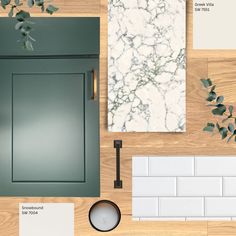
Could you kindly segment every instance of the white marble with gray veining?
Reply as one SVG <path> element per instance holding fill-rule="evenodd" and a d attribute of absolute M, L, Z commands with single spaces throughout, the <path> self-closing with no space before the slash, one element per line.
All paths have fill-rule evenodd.
<path fill-rule="evenodd" d="M 119 132 L 184 132 L 186 119 L 185 97 L 186 59 L 185 57 L 186 39 L 185 33 L 186 29 L 186 0 L 109 0 L 108 54 L 108 131 Z"/>

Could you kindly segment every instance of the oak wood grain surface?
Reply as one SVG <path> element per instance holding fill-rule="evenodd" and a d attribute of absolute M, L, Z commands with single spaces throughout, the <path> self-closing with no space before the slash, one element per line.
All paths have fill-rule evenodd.
<path fill-rule="evenodd" d="M 215 155 L 225 154 L 226 155 L 236 155 L 236 146 L 234 143 L 228 144 L 220 140 L 218 136 L 211 137 L 207 134 L 202 132 L 202 128 L 207 121 L 212 120 L 209 108 L 205 106 L 205 100 L 206 93 L 203 89 L 199 81 L 200 78 L 210 76 L 217 85 L 217 91 L 225 96 L 226 102 L 230 102 L 236 105 L 236 93 L 234 92 L 236 88 L 236 50 L 228 51 L 201 50 L 197 51 L 192 49 L 192 0 L 187 0 L 187 118 L 187 133 L 109 133 L 107 130 L 107 0 L 54 0 L 55 5 L 60 7 L 59 12 L 54 16 L 101 16 L 101 24 L 100 84 L 101 96 L 100 102 L 101 146 L 101 198 L 40 198 L 4 197 L 0 198 L 0 236 L 18 236 L 18 204 L 24 202 L 71 202 L 75 203 L 75 236 L 90 236 L 103 235 L 126 236 L 236 236 L 236 223 L 232 222 L 142 222 L 132 221 L 131 216 L 131 193 L 132 189 L 131 176 L 132 155 L 202 155 L 206 154 Z M 89 225 L 88 216 L 89 209 L 93 203 L 100 199 L 110 199 L 118 204 L 122 213 L 122 217 L 120 225 L 113 231 L 105 234 L 97 232 Z M 123 139 L 123 148 L 121 152 L 121 176 L 124 185 L 124 189 L 116 190 L 113 187 L 113 181 L 115 177 L 115 161 L 113 145 L 113 139 Z M 34 16 L 45 16 L 38 11 L 34 11 Z M 0 16 L 6 16 L 1 9 Z"/>

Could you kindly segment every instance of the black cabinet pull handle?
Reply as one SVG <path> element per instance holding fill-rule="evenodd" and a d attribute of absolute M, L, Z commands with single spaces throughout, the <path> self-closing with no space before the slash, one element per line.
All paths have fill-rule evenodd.
<path fill-rule="evenodd" d="M 114 182 L 114 188 L 123 188 L 122 184 L 122 180 L 120 180 L 120 150 L 122 147 L 122 140 L 114 140 L 114 147 L 116 150 L 116 180 Z"/>

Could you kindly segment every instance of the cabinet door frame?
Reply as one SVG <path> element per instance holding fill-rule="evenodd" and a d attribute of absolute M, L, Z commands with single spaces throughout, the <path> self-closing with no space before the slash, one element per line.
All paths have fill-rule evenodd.
<path fill-rule="evenodd" d="M 96 73 L 97 79 L 96 81 L 98 94 L 94 100 L 91 97 L 92 70 L 99 71 L 99 58 L 92 58 L 54 59 L 43 58 L 19 59 L 0 59 L 0 139 L 0 196 L 51 196 L 90 197 L 96 197 L 100 196 L 100 156 L 99 113 L 99 73 Z M 12 179 L 12 74 L 28 74 L 39 73 L 79 74 L 83 73 L 85 81 L 85 134 L 85 182 L 46 182 L 13 182 Z"/>

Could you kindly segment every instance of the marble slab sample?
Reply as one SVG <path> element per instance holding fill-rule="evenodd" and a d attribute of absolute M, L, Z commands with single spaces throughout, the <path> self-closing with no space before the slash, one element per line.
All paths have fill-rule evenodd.
<path fill-rule="evenodd" d="M 185 132 L 185 98 L 186 60 L 185 56 L 186 40 L 186 0 L 109 0 L 108 47 L 108 127 L 109 131 L 118 132 Z"/>

